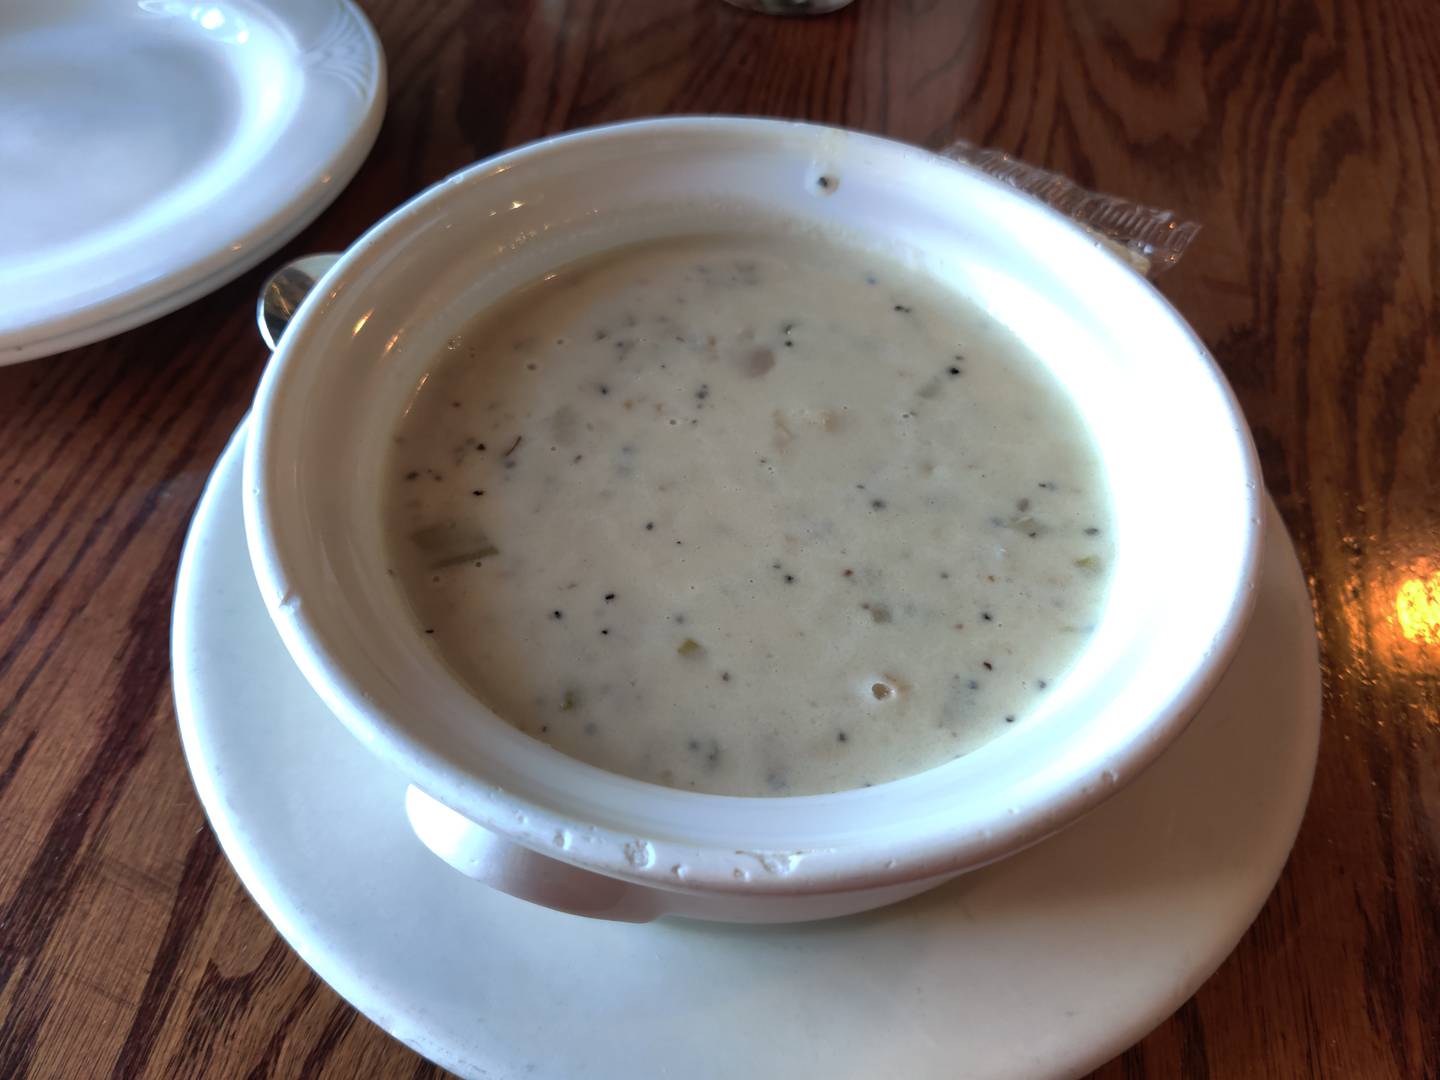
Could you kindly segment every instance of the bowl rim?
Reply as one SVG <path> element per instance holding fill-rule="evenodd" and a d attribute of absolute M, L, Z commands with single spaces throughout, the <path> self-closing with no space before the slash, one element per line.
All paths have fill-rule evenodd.
<path fill-rule="evenodd" d="M 1235 654 L 1252 609 L 1262 541 L 1261 484 L 1257 454 L 1234 391 L 1199 337 L 1168 300 L 1137 274 L 1137 283 L 1180 332 L 1221 396 L 1246 481 L 1244 527 L 1235 589 L 1205 653 L 1161 709 L 1114 754 L 1095 764 L 1092 783 L 1071 782 L 1056 795 L 1004 816 L 997 807 L 995 828 L 964 844 L 937 830 L 908 837 L 903 851 L 879 865 L 873 851 L 826 851 L 824 860 L 790 860 L 780 873 L 732 874 L 737 855 L 758 858 L 768 871 L 770 856 L 795 854 L 736 850 L 734 844 L 638 840 L 633 832 L 567 818 L 517 792 L 500 789 L 453 762 L 376 707 L 346 667 L 326 651 L 304 604 L 293 604 L 293 580 L 283 570 L 285 559 L 272 525 L 276 510 L 269 482 L 276 464 L 268 452 L 287 375 L 302 359 L 306 340 L 324 318 L 323 303 L 303 304 L 263 373 L 256 395 L 245 451 L 244 515 L 251 562 L 267 608 L 293 661 L 334 714 L 374 752 L 391 761 L 420 789 L 474 822 L 559 860 L 612 877 L 683 892 L 773 894 L 830 893 L 947 876 L 1003 858 L 1045 838 L 1100 804 L 1148 765 L 1174 741 L 1213 690 Z M 344 253 L 325 278 L 325 292 L 332 297 L 383 255 L 388 245 L 413 237 L 412 223 L 464 189 L 539 157 L 570 152 L 591 143 L 677 133 L 833 138 L 837 133 L 877 152 L 896 153 L 924 167 L 961 170 L 1048 221 L 1055 229 L 1093 241 L 1071 219 L 974 168 L 895 140 L 826 125 L 751 117 L 681 116 L 634 120 L 584 128 L 541 139 L 476 162 L 439 181 L 385 215 Z M 715 807 L 738 802 L 776 804 L 837 798 L 856 793 L 779 797 L 741 797 L 674 791 L 636 780 L 625 781 Z M 546 839 L 559 827 L 583 829 L 591 843 L 555 848 Z M 681 880 L 670 872 L 678 859 L 690 870 Z M 567 758 L 577 771 L 604 772 L 582 762 Z M 1114 255 L 1097 250 L 1097 256 L 1120 264 Z"/>

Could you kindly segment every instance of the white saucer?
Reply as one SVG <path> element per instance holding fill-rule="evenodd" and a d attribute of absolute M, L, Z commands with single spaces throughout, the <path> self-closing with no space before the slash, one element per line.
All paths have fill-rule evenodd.
<path fill-rule="evenodd" d="M 6 228 L 0 248 L 0 364 L 31 359 L 92 342 L 158 317 L 223 284 L 274 251 L 313 220 L 353 176 L 375 139 L 385 107 L 385 68 L 379 40 L 351 0 L 228 0 L 223 4 L 177 0 L 73 0 L 8 0 L 0 6 L 0 201 Z"/>
<path fill-rule="evenodd" d="M 360 1011 L 425 1056 L 461 1074 L 494 1078 L 768 1077 L 1036 1077 L 1080 1074 L 1117 1054 L 1174 1011 L 1225 958 L 1260 909 L 1287 859 L 1308 795 L 1319 737 L 1319 667 L 1308 592 L 1287 537 L 1273 508 L 1255 618 L 1234 665 L 1200 716 L 1158 763 L 1081 823 L 1033 849 L 906 903 L 850 919 L 788 927 L 752 928 L 672 921 L 643 925 L 594 922 L 533 907 L 463 878 L 424 849 L 409 831 L 402 808 L 406 782 L 380 764 L 332 718 L 288 660 L 255 588 L 247 557 L 240 504 L 242 428 L 220 460 L 194 519 L 179 573 L 173 640 L 175 690 L 183 742 L 196 785 L 220 841 L 247 888 L 303 959 Z"/>

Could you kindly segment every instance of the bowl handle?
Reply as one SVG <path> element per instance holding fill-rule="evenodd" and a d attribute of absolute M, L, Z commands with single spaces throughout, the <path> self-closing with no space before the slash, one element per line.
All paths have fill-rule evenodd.
<path fill-rule="evenodd" d="M 661 899 L 656 891 L 569 865 L 513 843 L 442 804 L 413 786 L 408 786 L 404 806 L 413 831 L 425 846 L 459 872 L 513 897 L 568 914 L 615 921 L 647 923 L 663 913 Z"/>

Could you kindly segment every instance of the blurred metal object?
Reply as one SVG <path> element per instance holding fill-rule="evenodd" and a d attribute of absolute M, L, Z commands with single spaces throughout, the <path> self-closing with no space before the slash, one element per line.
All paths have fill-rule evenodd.
<path fill-rule="evenodd" d="M 775 15 L 822 15 L 836 11 L 848 5 L 853 0 L 726 0 L 734 6 L 746 10 Z"/>
<path fill-rule="evenodd" d="M 262 287 L 257 304 L 257 321 L 261 337 L 272 351 L 276 348 L 281 336 L 304 299 L 341 256 L 337 253 L 318 253 L 297 259 L 283 266 L 269 277 Z"/>

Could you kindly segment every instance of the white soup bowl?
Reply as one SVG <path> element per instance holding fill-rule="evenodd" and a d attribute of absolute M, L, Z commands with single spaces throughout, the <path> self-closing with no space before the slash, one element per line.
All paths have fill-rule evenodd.
<path fill-rule="evenodd" d="M 474 165 L 424 192 L 377 224 L 337 262 L 291 323 L 258 388 L 245 459 L 245 517 L 252 563 L 267 607 L 294 661 L 339 720 L 412 784 L 407 809 L 421 839 L 461 870 L 520 897 L 573 913 L 640 921 L 666 913 L 738 921 L 785 921 L 847 914 L 901 899 L 1034 843 L 1081 816 L 1139 773 L 1180 733 L 1223 673 L 1251 609 L 1261 525 L 1258 467 L 1246 426 L 1226 382 L 1194 332 L 1151 286 L 1066 218 L 974 170 L 895 142 L 823 127 L 753 119 L 687 118 L 630 123 L 555 137 Z M 381 477 L 398 417 L 455 332 L 510 292 L 576 259 L 623 244 L 717 227 L 762 228 L 776 221 L 831 230 L 849 243 L 896 253 L 971 299 L 1019 335 L 1071 393 L 1096 439 L 1112 493 L 1117 552 L 1112 588 L 1096 631 L 1077 663 L 1022 725 L 951 763 L 896 782 L 816 797 L 740 798 L 676 791 L 606 772 L 561 754 L 496 717 L 462 685 L 426 642 L 387 566 Z"/>

